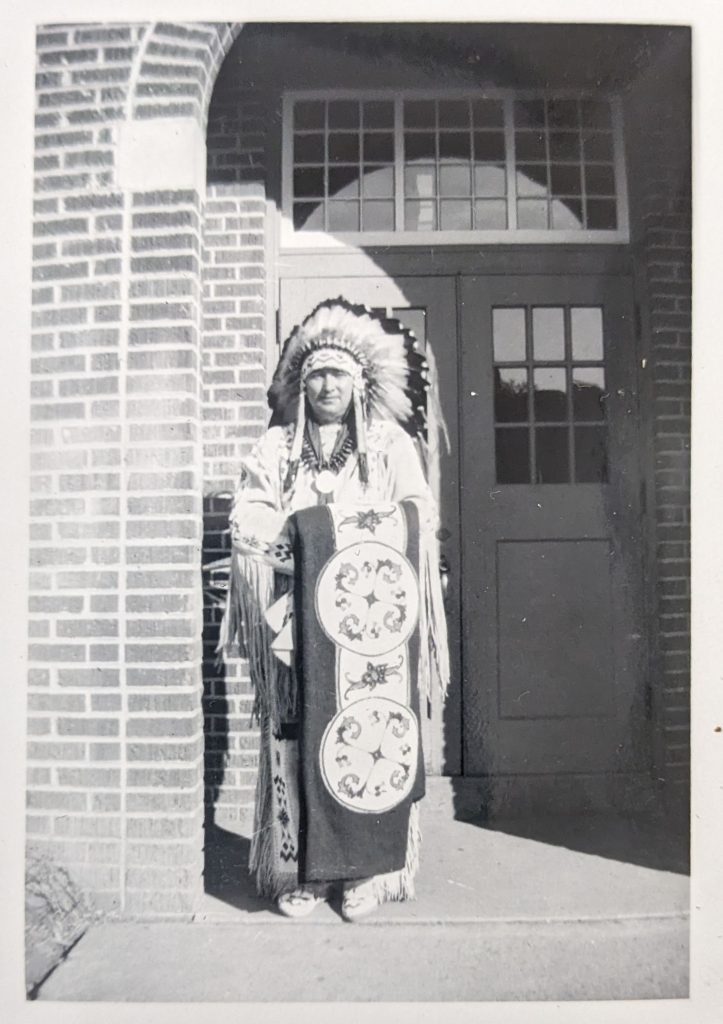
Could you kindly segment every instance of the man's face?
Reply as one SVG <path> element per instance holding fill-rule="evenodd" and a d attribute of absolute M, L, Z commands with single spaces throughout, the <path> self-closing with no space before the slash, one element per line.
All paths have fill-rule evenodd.
<path fill-rule="evenodd" d="M 352 397 L 352 389 L 353 385 L 351 375 L 339 369 L 328 367 L 322 367 L 310 373 L 306 379 L 306 392 L 313 415 L 318 422 L 323 424 L 341 420 L 348 408 Z"/>

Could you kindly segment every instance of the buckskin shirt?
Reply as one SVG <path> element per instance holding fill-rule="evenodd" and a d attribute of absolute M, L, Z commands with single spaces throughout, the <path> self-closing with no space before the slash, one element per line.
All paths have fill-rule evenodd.
<path fill-rule="evenodd" d="M 351 454 L 329 481 L 327 471 L 302 461 L 291 490 L 285 490 L 293 427 L 271 427 L 243 463 L 231 517 L 233 546 L 232 588 L 242 636 L 256 689 L 261 745 L 251 863 L 260 893 L 273 898 L 306 882 L 375 876 L 381 899 L 402 899 L 413 895 L 419 843 L 417 804 L 424 786 L 420 728 L 420 692 L 428 694 L 431 668 L 426 650 L 429 613 L 424 577 L 434 567 L 436 512 L 415 445 L 405 430 L 392 421 L 375 421 L 367 429 L 368 483 L 361 482 L 356 452 Z"/>

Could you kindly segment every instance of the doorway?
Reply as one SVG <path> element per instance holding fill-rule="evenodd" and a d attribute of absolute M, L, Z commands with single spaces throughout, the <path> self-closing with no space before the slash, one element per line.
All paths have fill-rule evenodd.
<path fill-rule="evenodd" d="M 509 807 L 542 786 L 563 811 L 574 789 L 609 797 L 612 777 L 624 786 L 648 764 L 645 705 L 647 648 L 643 611 L 642 503 L 632 285 L 626 275 L 598 273 L 539 274 L 506 272 L 419 273 L 419 259 L 407 274 L 400 254 L 394 273 L 333 273 L 327 256 L 317 275 L 311 260 L 280 280 L 279 325 L 282 339 L 321 300 L 339 295 L 400 318 L 435 353 L 442 406 L 449 432 L 451 451 L 443 453 L 439 499 L 441 515 L 440 547 L 449 570 L 447 608 L 452 660 L 453 688 L 445 709 L 435 704 L 427 737 L 428 767 L 434 773 L 480 780 L 491 803 Z"/>

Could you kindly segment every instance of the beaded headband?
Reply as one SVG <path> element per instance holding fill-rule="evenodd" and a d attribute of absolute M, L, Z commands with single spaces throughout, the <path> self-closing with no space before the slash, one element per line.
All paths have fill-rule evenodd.
<path fill-rule="evenodd" d="M 306 357 L 301 366 L 300 380 L 303 387 L 310 374 L 318 370 L 328 368 L 342 371 L 351 376 L 355 387 L 363 388 L 362 367 L 356 358 L 347 351 L 332 347 L 325 347 L 312 350 Z"/>

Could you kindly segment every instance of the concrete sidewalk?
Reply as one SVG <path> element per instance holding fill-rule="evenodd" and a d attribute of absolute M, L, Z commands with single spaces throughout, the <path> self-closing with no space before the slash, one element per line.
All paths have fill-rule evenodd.
<path fill-rule="evenodd" d="M 242 871 L 248 843 L 226 833 L 210 860 L 209 885 L 192 923 L 108 923 L 91 930 L 42 986 L 38 998 L 46 1000 L 160 1001 L 447 1000 L 676 998 L 687 996 L 688 954 L 688 885 L 683 848 L 675 848 L 668 833 L 611 817 L 479 824 L 451 820 L 447 810 L 431 808 L 423 817 L 423 856 L 416 902 L 386 905 L 357 925 L 343 923 L 335 904 L 321 907 L 306 921 L 288 921 L 255 896 Z"/>

